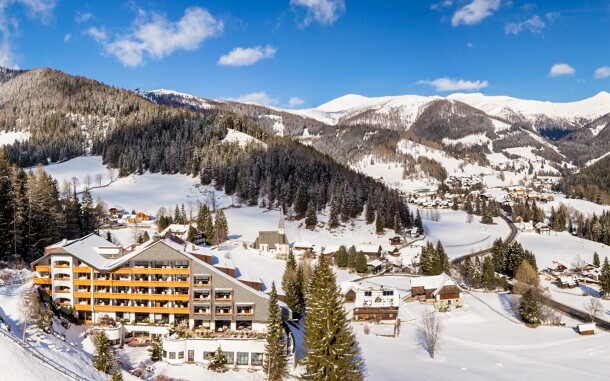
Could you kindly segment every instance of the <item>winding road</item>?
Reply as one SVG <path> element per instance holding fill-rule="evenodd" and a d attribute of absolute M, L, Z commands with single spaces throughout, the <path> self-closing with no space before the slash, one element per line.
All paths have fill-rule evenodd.
<path fill-rule="evenodd" d="M 504 243 L 508 244 L 513 242 L 518 232 L 518 230 L 512 221 L 505 216 L 504 214 L 500 214 L 500 216 L 509 227 L 511 231 L 504 241 Z M 463 262 L 467 258 L 471 258 L 484 255 L 490 252 L 491 247 L 480 251 L 464 255 L 451 259 L 452 264 L 459 264 Z"/>

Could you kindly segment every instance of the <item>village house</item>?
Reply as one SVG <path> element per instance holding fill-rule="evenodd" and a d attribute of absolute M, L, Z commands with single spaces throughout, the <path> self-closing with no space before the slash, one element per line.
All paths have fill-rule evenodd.
<path fill-rule="evenodd" d="M 424 276 L 415 278 L 411 278 L 411 295 L 413 299 L 419 300 L 428 303 L 432 303 L 441 307 L 445 307 L 454 306 L 459 307 L 463 305 L 463 293 L 460 287 L 447 275 L 443 273 L 443 274 L 435 276 Z"/>
<path fill-rule="evenodd" d="M 206 241 L 205 234 L 197 229 L 196 223 L 191 224 L 171 224 L 159 234 L 162 236 L 172 235 L 181 239 L 188 242 L 189 231 L 192 226 L 194 230 L 194 235 L 192 243 L 194 243 L 197 245 L 204 245 Z"/>
<path fill-rule="evenodd" d="M 310 242 L 306 241 L 295 241 L 292 247 L 293 253 L 293 254 L 298 255 L 311 255 L 313 254 L 315 245 Z"/>
<path fill-rule="evenodd" d="M 289 251 L 289 242 L 285 232 L 285 226 L 283 210 L 280 210 L 279 222 L 277 231 L 260 231 L 253 245 L 254 249 L 255 249 L 262 253 L 267 253 L 277 255 L 288 255 Z"/>
<path fill-rule="evenodd" d="M 381 287 L 380 289 L 368 288 L 359 288 L 356 293 L 354 305 L 353 320 L 358 321 L 368 321 L 373 320 L 377 321 L 392 320 L 397 319 L 400 302 L 400 296 L 398 292 L 395 288 L 385 288 Z"/>
<path fill-rule="evenodd" d="M 538 233 L 542 235 L 550 235 L 550 227 L 546 224 L 542 222 L 539 222 L 535 224 L 535 228 Z"/>
<path fill-rule="evenodd" d="M 367 258 L 368 261 L 370 261 L 381 258 L 382 254 L 382 249 L 381 245 L 376 244 L 372 244 L 368 243 L 370 244 L 360 244 L 356 246 L 356 251 L 359 252 L 363 252 Z"/>
<path fill-rule="evenodd" d="M 377 259 L 374 260 L 367 263 L 367 272 L 375 274 L 381 271 L 383 267 L 383 262 Z"/>
<path fill-rule="evenodd" d="M 569 275 L 564 275 L 557 278 L 557 283 L 560 288 L 574 288 L 578 286 L 578 281 L 576 277 Z"/>

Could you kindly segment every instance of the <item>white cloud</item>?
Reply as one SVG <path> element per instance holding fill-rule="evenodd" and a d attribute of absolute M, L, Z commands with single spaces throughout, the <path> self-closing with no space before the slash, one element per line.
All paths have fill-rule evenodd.
<path fill-rule="evenodd" d="M 571 75 L 575 74 L 575 70 L 571 65 L 563 63 L 559 63 L 553 65 L 550 70 L 549 75 L 553 77 L 561 76 L 566 75 Z"/>
<path fill-rule="evenodd" d="M 15 58 L 11 43 L 11 37 L 14 32 L 18 32 L 19 20 L 8 13 L 17 5 L 22 7 L 28 14 L 32 18 L 38 19 L 44 23 L 48 22 L 51 17 L 56 4 L 56 0 L 0 0 L 0 66 L 14 68 L 18 68 Z"/>
<path fill-rule="evenodd" d="M 264 47 L 258 46 L 251 48 L 245 48 L 237 47 L 227 54 L 220 57 L 218 64 L 226 66 L 247 66 L 252 65 L 261 60 L 264 59 L 272 58 L 278 49 L 268 45 Z"/>
<path fill-rule="evenodd" d="M 453 1 L 451 0 L 443 0 L 436 3 L 434 3 L 429 7 L 433 10 L 450 7 L 453 5 Z"/>
<path fill-rule="evenodd" d="M 186 9 L 182 18 L 174 22 L 168 21 L 165 16 L 155 13 L 150 13 L 139 9 L 139 14 L 128 33 L 116 36 L 113 40 L 96 40 L 103 45 L 104 54 L 115 56 L 124 66 L 134 67 L 144 64 L 147 59 L 159 60 L 179 50 L 191 51 L 196 50 L 205 39 L 213 37 L 221 33 L 223 29 L 223 23 L 215 18 L 205 9 L 198 7 L 192 7 Z"/>
<path fill-rule="evenodd" d="M 521 22 L 513 23 L 507 23 L 505 26 L 505 34 L 511 34 L 516 35 L 526 30 L 532 33 L 536 34 L 541 32 L 546 26 L 546 25 L 543 19 L 536 14 L 528 19 Z"/>
<path fill-rule="evenodd" d="M 458 9 L 454 14 L 452 18 L 452 25 L 457 26 L 461 24 L 468 25 L 473 25 L 478 23 L 490 16 L 500 8 L 500 0 L 473 0 L 472 2 Z"/>
<path fill-rule="evenodd" d="M 427 80 L 420 80 L 416 84 L 433 86 L 437 92 L 460 91 L 476 91 L 488 87 L 489 85 L 488 81 L 482 81 L 480 80 L 472 81 L 460 79 L 454 79 L 443 77 L 431 81 Z"/>
<path fill-rule="evenodd" d="M 470 49 L 474 48 L 474 47 L 473 43 L 469 42 L 467 44 L 466 42 L 466 47 Z"/>
<path fill-rule="evenodd" d="M 88 21 L 93 18 L 93 14 L 89 12 L 77 12 L 75 17 L 75 21 L 80 24 Z"/>
<path fill-rule="evenodd" d="M 608 77 L 610 77 L 610 67 L 608 66 L 603 66 L 595 70 L 594 75 L 594 76 L 596 79 L 600 79 Z"/>
<path fill-rule="evenodd" d="M 100 43 L 104 43 L 108 40 L 108 36 L 106 30 L 103 28 L 93 27 L 89 27 L 91 28 L 86 29 L 84 33 L 92 38 L 97 42 Z"/>
<path fill-rule="evenodd" d="M 69 42 L 71 40 L 72 36 L 72 35 L 68 33 L 68 35 L 67 33 L 64 37 L 64 42 Z"/>
<path fill-rule="evenodd" d="M 266 105 L 274 105 L 278 103 L 278 100 L 273 98 L 269 97 L 266 92 L 262 91 L 258 91 L 260 92 L 255 92 L 247 94 L 242 95 L 236 98 L 228 98 L 228 100 L 245 103 L 252 103 Z"/>
<path fill-rule="evenodd" d="M 288 101 L 288 105 L 291 109 L 292 108 L 303 105 L 305 102 L 305 100 L 301 98 L 297 97 L 291 97 Z"/>
<path fill-rule="evenodd" d="M 293 7 L 302 7 L 306 8 L 306 15 L 303 23 L 305 26 L 316 20 L 319 24 L 329 25 L 333 24 L 346 10 L 345 0 L 290 0 L 290 5 Z"/>

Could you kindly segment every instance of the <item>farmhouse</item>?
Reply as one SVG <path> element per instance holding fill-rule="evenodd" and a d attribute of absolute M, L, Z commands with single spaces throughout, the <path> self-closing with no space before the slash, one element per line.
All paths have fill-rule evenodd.
<path fill-rule="evenodd" d="M 285 227 L 283 210 L 281 210 L 277 231 L 260 231 L 254 243 L 254 249 L 258 250 L 263 253 L 269 253 L 277 255 L 287 255 L 289 251 L 289 242 L 285 232 Z"/>
<path fill-rule="evenodd" d="M 368 288 L 360 289 L 356 292 L 355 303 L 353 314 L 354 321 L 373 320 L 379 321 L 384 320 L 393 320 L 397 319 L 400 300 L 399 292 L 394 288 L 390 288 L 384 289 L 383 287 L 379 289 Z"/>
<path fill-rule="evenodd" d="M 413 278 L 411 278 L 411 295 L 413 299 L 436 304 L 440 306 L 463 306 L 463 293 L 460 287 L 446 274 L 442 274 L 435 276 L 428 276 Z"/>
<path fill-rule="evenodd" d="M 578 286 L 578 282 L 576 278 L 572 276 L 561 276 L 557 279 L 558 285 L 561 288 L 574 288 L 574 287 Z"/>
<path fill-rule="evenodd" d="M 538 233 L 542 235 L 550 235 L 550 227 L 546 224 L 542 222 L 539 222 L 535 224 L 535 228 Z"/>
<path fill-rule="evenodd" d="M 595 323 L 590 323 L 586 324 L 579 324 L 577 325 L 577 329 L 580 335 L 594 335 L 595 333 Z"/>
<path fill-rule="evenodd" d="M 356 246 L 356 251 L 359 252 L 363 252 L 367 258 L 367 260 L 371 261 L 377 259 L 381 257 L 382 249 L 383 248 L 379 245 L 375 244 L 369 244 L 360 244 Z"/>
<path fill-rule="evenodd" d="M 367 263 L 367 270 L 372 273 L 376 273 L 382 270 L 383 266 L 383 262 L 377 259 L 374 260 Z"/>
<path fill-rule="evenodd" d="M 167 228 L 163 230 L 160 234 L 162 236 L 172 235 L 181 239 L 188 242 L 189 234 L 189 230 L 193 227 L 193 234 L 192 243 L 195 243 L 197 245 L 201 245 L 205 244 L 206 238 L 204 233 L 198 230 L 196 224 L 170 224 Z"/>

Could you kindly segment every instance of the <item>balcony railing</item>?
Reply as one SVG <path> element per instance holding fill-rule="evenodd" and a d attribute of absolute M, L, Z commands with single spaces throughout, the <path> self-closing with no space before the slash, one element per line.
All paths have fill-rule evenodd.
<path fill-rule="evenodd" d="M 113 272 L 115 274 L 160 274 L 164 275 L 179 274 L 187 275 L 191 272 L 189 268 L 165 267 L 160 268 L 146 267 L 130 267 L 128 268 L 120 268 Z"/>
<path fill-rule="evenodd" d="M 38 272 L 50 272 L 51 270 L 51 266 L 45 265 L 41 265 L 39 266 L 35 266 L 35 271 Z"/>
<path fill-rule="evenodd" d="M 52 282 L 50 278 L 44 278 L 34 277 L 33 279 L 33 283 L 37 285 L 50 285 Z"/>

